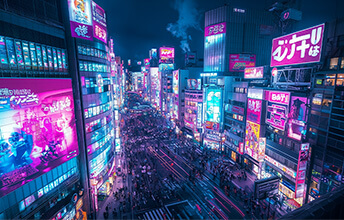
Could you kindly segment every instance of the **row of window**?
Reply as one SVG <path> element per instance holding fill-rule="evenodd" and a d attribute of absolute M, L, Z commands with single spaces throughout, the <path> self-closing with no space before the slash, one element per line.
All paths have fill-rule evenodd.
<path fill-rule="evenodd" d="M 106 103 L 101 105 L 88 108 L 85 108 L 84 111 L 85 117 L 86 119 L 89 118 L 93 117 L 106 112 L 110 110 L 111 108 L 111 106 L 112 102 L 108 102 Z"/>
<path fill-rule="evenodd" d="M 107 59 L 107 52 L 101 50 L 96 48 L 94 48 L 90 46 L 82 45 L 78 45 L 78 53 L 81 55 L 83 55 L 95 57 L 105 59 Z"/>
<path fill-rule="evenodd" d="M 100 149 L 104 146 L 105 146 L 111 145 L 112 139 L 112 135 L 107 135 L 105 136 L 97 141 L 98 142 L 93 143 L 89 145 L 88 146 L 88 151 L 87 149 L 88 154 L 92 154 L 93 153 L 99 149 Z"/>
<path fill-rule="evenodd" d="M 67 63 L 66 52 L 64 49 L 56 48 L 50 46 L 39 44 L 32 42 L 23 41 L 16 39 L 9 38 L 0 36 L 0 53 L 1 69 L 25 69 L 30 69 L 44 71 L 65 71 L 68 67 Z"/>
<path fill-rule="evenodd" d="M 338 74 L 326 74 L 326 79 L 316 79 L 315 83 L 317 87 L 322 86 L 344 86 L 344 74 L 342 73 Z"/>
<path fill-rule="evenodd" d="M 86 123 L 86 133 L 89 133 L 94 131 L 104 126 L 110 122 L 111 122 L 112 118 L 111 115 L 107 115 L 107 116 L 100 119 L 97 119 L 89 123 Z"/>
<path fill-rule="evenodd" d="M 234 92 L 237 93 L 241 93 L 246 94 L 247 92 L 247 88 L 241 87 L 234 87 Z"/>
<path fill-rule="evenodd" d="M 85 61 L 79 61 L 79 70 L 85 72 L 98 72 L 109 73 L 110 71 L 110 66 L 106 65 L 107 64 L 102 64 L 93 62 Z"/>
<path fill-rule="evenodd" d="M 330 61 L 329 69 L 338 69 L 339 66 L 341 68 L 339 69 L 344 69 L 344 56 L 343 58 L 342 56 L 340 61 L 339 57 L 334 57 L 336 58 L 331 58 Z"/>

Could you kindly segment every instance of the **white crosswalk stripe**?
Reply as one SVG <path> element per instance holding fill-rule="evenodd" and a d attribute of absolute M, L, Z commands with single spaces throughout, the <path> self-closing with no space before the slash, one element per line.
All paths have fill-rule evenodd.
<path fill-rule="evenodd" d="M 164 208 L 158 208 L 160 209 L 151 210 L 143 214 L 143 218 L 146 220 L 171 220 L 172 218 L 169 214 L 169 212 Z"/>

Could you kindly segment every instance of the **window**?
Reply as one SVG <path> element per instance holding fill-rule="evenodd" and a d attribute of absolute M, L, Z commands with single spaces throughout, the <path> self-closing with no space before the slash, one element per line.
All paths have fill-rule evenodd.
<path fill-rule="evenodd" d="M 341 64 L 340 68 L 343 69 L 344 69 L 344 57 L 342 57 L 341 60 Z"/>
<path fill-rule="evenodd" d="M 339 58 L 338 57 L 336 58 L 331 58 L 330 60 L 330 64 L 329 69 L 337 69 L 338 67 L 338 62 Z"/>
<path fill-rule="evenodd" d="M 344 74 L 337 74 L 337 80 L 336 85 L 339 86 L 344 86 Z"/>

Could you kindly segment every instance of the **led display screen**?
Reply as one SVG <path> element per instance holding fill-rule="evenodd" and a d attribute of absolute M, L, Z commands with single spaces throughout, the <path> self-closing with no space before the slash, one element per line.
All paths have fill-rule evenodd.
<path fill-rule="evenodd" d="M 40 45 L 36 45 L 37 58 L 38 64 L 39 67 L 43 67 L 43 63 L 42 56 L 41 46 Z"/>
<path fill-rule="evenodd" d="M 161 47 L 160 50 L 160 59 L 173 59 L 174 57 L 174 48 L 165 47 Z"/>
<path fill-rule="evenodd" d="M 229 71 L 236 72 L 244 72 L 245 68 L 254 67 L 255 67 L 256 61 L 256 55 L 252 54 L 230 54 L 229 67 Z"/>
<path fill-rule="evenodd" d="M 23 50 L 24 61 L 26 68 L 30 68 L 31 64 L 30 54 L 29 50 L 29 46 L 27 42 L 22 42 Z"/>
<path fill-rule="evenodd" d="M 205 121 L 207 121 L 215 123 L 220 123 L 221 121 L 222 113 L 222 90 L 217 88 L 208 88 L 206 92 L 206 102 L 205 117 Z M 217 127 L 219 127 L 218 124 Z"/>
<path fill-rule="evenodd" d="M 72 37 L 80 38 L 82 39 L 89 40 L 93 40 L 92 23 L 91 2 L 91 0 L 68 0 L 69 15 L 71 31 Z"/>
<path fill-rule="evenodd" d="M 264 76 L 264 67 L 254 67 L 250 68 L 245 68 L 244 73 L 244 78 L 247 79 L 262 79 Z"/>
<path fill-rule="evenodd" d="M 78 153 L 78 146 L 75 123 L 74 108 L 72 85 L 70 79 L 22 79 L 4 78 L 0 87 L 0 127 L 1 133 L 0 140 L 1 144 L 0 171 L 0 197 L 5 195 L 76 156 Z"/>
<path fill-rule="evenodd" d="M 302 137 L 302 133 L 305 129 L 306 121 L 306 109 L 307 99 L 306 97 L 302 97 L 292 96 L 290 106 L 290 110 L 288 116 L 288 121 L 287 125 L 288 137 L 292 138 L 296 140 L 300 141 Z"/>
<path fill-rule="evenodd" d="M 322 49 L 323 34 L 325 26 L 325 24 L 321 24 L 310 28 L 293 33 L 286 35 L 273 39 L 272 45 L 271 58 L 271 67 L 278 66 L 291 65 L 318 62 L 320 61 Z"/>
<path fill-rule="evenodd" d="M 15 43 L 16 54 L 17 62 L 19 66 L 24 66 L 24 62 L 23 58 L 22 49 L 21 42 L 16 40 Z"/>
<path fill-rule="evenodd" d="M 5 37 L 1 36 L 0 37 L 0 54 L 1 64 L 8 64 L 7 54 L 6 52 L 6 48 Z"/>
<path fill-rule="evenodd" d="M 32 65 L 33 67 L 37 67 L 37 58 L 35 44 L 31 42 L 29 43 L 30 53 Z"/>
<path fill-rule="evenodd" d="M 13 39 L 6 38 L 7 53 L 8 55 L 9 64 L 13 66 L 13 65 L 16 66 L 16 57 L 14 44 Z"/>
<path fill-rule="evenodd" d="M 53 70 L 54 66 L 53 63 L 53 59 L 52 48 L 51 47 L 47 47 L 47 53 L 48 57 L 49 69 L 52 70 Z"/>
<path fill-rule="evenodd" d="M 54 66 L 54 70 L 58 70 L 58 64 L 57 57 L 57 53 L 55 48 L 52 48 L 53 56 Z"/>
<path fill-rule="evenodd" d="M 42 54 L 44 66 L 45 69 L 48 69 L 49 68 L 48 61 L 47 53 L 46 48 L 45 46 L 42 46 Z"/>
<path fill-rule="evenodd" d="M 92 2 L 93 28 L 93 36 L 98 39 L 104 42 L 105 43 L 107 43 L 107 33 L 106 18 L 106 14 L 104 10 L 98 5 L 93 1 Z"/>

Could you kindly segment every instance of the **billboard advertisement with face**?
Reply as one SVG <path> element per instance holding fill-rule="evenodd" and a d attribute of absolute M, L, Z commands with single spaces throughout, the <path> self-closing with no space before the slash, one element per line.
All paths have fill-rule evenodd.
<path fill-rule="evenodd" d="M 306 97 L 302 97 L 292 96 L 290 105 L 290 110 L 288 116 L 287 131 L 288 129 L 288 137 L 292 138 L 296 140 L 300 141 L 302 137 L 302 133 L 305 128 L 306 118 L 306 109 L 307 99 Z"/>
<path fill-rule="evenodd" d="M 93 40 L 92 21 L 91 4 L 91 0 L 68 0 L 69 14 L 71 30 L 72 37 L 74 37 L 92 41 Z"/>
<path fill-rule="evenodd" d="M 98 39 L 102 41 L 106 44 L 107 42 L 107 31 L 106 18 L 106 14 L 104 10 L 98 5 L 93 1 L 92 2 L 92 9 L 93 27 L 93 36 Z"/>
<path fill-rule="evenodd" d="M 201 88 L 201 79 L 188 79 L 187 82 L 187 89 L 200 90 Z"/>
<path fill-rule="evenodd" d="M 229 71 L 234 72 L 244 72 L 245 68 L 255 67 L 256 63 L 256 55 L 252 54 L 230 54 L 229 67 Z"/>
<path fill-rule="evenodd" d="M 2 79 L 2 86 L 0 86 L 0 162 L 0 182 L 1 186 L 0 193 L 1 197 L 78 155 L 78 146 L 75 123 L 74 108 L 72 85 L 70 79 Z"/>
<path fill-rule="evenodd" d="M 222 113 L 222 90 L 217 88 L 208 88 L 206 94 L 206 116 L 205 121 L 213 122 L 216 123 L 220 123 L 221 121 Z"/>
<path fill-rule="evenodd" d="M 273 39 L 272 46 L 271 63 L 271 67 L 278 66 L 301 64 L 319 62 L 321 57 L 322 47 L 323 35 L 325 24 L 320 25 L 316 26 L 303 30 L 290 34 Z"/>
<path fill-rule="evenodd" d="M 258 124 L 248 121 L 246 121 L 246 126 L 245 145 L 245 152 L 254 159 L 258 161 L 259 149 L 260 128 L 260 124 Z"/>

